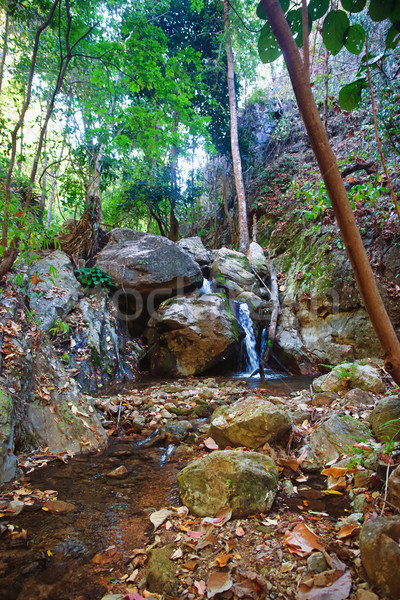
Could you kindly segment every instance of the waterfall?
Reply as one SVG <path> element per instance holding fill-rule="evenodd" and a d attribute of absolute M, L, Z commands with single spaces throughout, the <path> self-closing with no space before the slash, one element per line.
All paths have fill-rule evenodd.
<path fill-rule="evenodd" d="M 209 294 L 213 293 L 213 289 L 212 282 L 209 280 L 205 278 L 203 278 L 203 282 L 200 291 L 201 294 Z"/>
<path fill-rule="evenodd" d="M 259 358 L 256 349 L 256 343 L 250 311 L 248 305 L 245 303 L 239 303 L 238 314 L 238 321 L 245 333 L 245 337 L 242 343 L 245 349 L 245 371 L 240 375 L 250 376 L 252 372 L 256 370 L 259 366 Z"/>

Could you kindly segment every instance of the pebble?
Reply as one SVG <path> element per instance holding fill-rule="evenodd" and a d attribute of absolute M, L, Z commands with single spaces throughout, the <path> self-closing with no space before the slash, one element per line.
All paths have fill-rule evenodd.
<path fill-rule="evenodd" d="M 107 473 L 107 477 L 120 478 L 125 478 L 128 474 L 128 470 L 123 464 L 115 469 Z"/>
<path fill-rule="evenodd" d="M 325 559 L 324 555 L 320 552 L 315 552 L 310 555 L 307 559 L 307 565 L 309 573 L 320 573 L 328 569 L 329 567 Z"/>

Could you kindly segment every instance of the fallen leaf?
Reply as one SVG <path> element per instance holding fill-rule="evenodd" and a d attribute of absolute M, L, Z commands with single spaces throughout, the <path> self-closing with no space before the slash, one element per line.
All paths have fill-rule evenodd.
<path fill-rule="evenodd" d="M 241 526 L 237 526 L 235 532 L 236 536 L 241 537 L 245 535 L 245 531 L 244 530 Z"/>
<path fill-rule="evenodd" d="M 347 525 L 346 525 L 341 528 L 337 535 L 338 539 L 343 539 L 349 537 L 350 537 L 356 533 L 360 530 L 360 525 L 356 523 L 354 524 L 355 523 Z"/>
<path fill-rule="evenodd" d="M 219 447 L 213 439 L 214 438 L 208 437 L 204 442 L 205 447 L 211 450 L 218 450 L 219 448 Z"/>
<path fill-rule="evenodd" d="M 167 519 L 172 513 L 173 512 L 165 508 L 161 509 L 161 510 L 153 512 L 150 516 L 150 520 L 154 526 L 154 531 L 167 520 Z"/>
<path fill-rule="evenodd" d="M 126 580 L 128 582 L 134 582 L 136 579 L 139 572 L 139 569 L 135 569 Z"/>
<path fill-rule="evenodd" d="M 303 523 L 298 523 L 292 531 L 286 530 L 284 536 L 283 543 L 287 546 L 289 551 L 301 557 L 308 556 L 312 551 L 314 549 L 322 550 L 323 546 L 318 542 L 317 537 L 314 532 Z"/>
<path fill-rule="evenodd" d="M 318 574 L 314 578 L 300 583 L 298 590 L 298 600 L 343 600 L 349 597 L 352 583 L 350 571 L 343 564 L 343 570 L 334 569 Z"/>
<path fill-rule="evenodd" d="M 205 532 L 203 531 L 193 531 L 189 530 L 186 532 L 188 536 L 194 539 L 198 539 L 202 538 L 205 534 Z"/>
<path fill-rule="evenodd" d="M 175 560 L 181 558 L 183 553 L 181 548 L 179 548 L 171 555 L 170 560 Z"/>
<path fill-rule="evenodd" d="M 359 470 L 355 468 L 337 467 L 331 466 L 333 467 L 326 468 L 321 471 L 321 474 L 328 476 L 333 476 L 331 477 L 337 478 L 341 477 L 347 474 L 353 474 Z"/>
<path fill-rule="evenodd" d="M 195 587 L 199 596 L 201 597 L 204 596 L 206 589 L 206 585 L 204 580 L 199 580 L 201 581 L 195 581 L 194 584 Z"/>
<path fill-rule="evenodd" d="M 202 524 L 207 523 L 209 523 L 216 526 L 221 526 L 231 519 L 232 515 L 232 509 L 228 508 L 220 510 L 216 517 L 206 517 L 202 520 Z"/>
<path fill-rule="evenodd" d="M 221 567 L 225 567 L 228 563 L 233 558 L 233 554 L 229 553 L 220 553 L 216 558 L 215 560 L 217 564 L 217 566 Z"/>
<path fill-rule="evenodd" d="M 183 564 L 184 565 L 182 566 L 190 571 L 194 571 L 199 561 L 195 559 L 193 559 L 188 561 Z"/>
<path fill-rule="evenodd" d="M 233 584 L 229 573 L 219 572 L 215 572 L 211 574 L 211 575 L 207 583 L 207 598 L 211 598 L 220 593 L 230 590 Z"/>

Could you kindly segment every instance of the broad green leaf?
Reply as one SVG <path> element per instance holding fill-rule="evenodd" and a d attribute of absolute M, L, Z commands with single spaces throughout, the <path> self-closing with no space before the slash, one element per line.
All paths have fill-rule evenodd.
<path fill-rule="evenodd" d="M 303 45 L 302 17 L 302 10 L 300 7 L 299 9 L 291 10 L 287 13 L 287 20 L 290 26 L 293 37 L 295 39 L 297 46 L 301 48 Z M 309 18 L 308 27 L 310 33 L 312 26 L 312 22 Z"/>
<path fill-rule="evenodd" d="M 348 16 L 345 12 L 341 10 L 330 11 L 324 21 L 322 32 L 323 41 L 326 47 L 334 56 L 337 55 L 344 45 L 345 35 L 350 25 Z"/>
<path fill-rule="evenodd" d="M 323 17 L 329 8 L 330 2 L 329 0 L 311 0 L 308 6 L 308 11 L 310 19 L 314 21 L 319 19 Z"/>
<path fill-rule="evenodd" d="M 274 61 L 281 55 L 281 51 L 274 35 L 268 22 L 262 27 L 258 41 L 258 50 L 260 58 L 263 63 L 269 63 Z"/>
<path fill-rule="evenodd" d="M 373 21 L 378 22 L 382 21 L 388 18 L 392 12 L 395 8 L 396 4 L 396 0 L 371 0 L 369 8 L 369 15 Z"/>
<path fill-rule="evenodd" d="M 344 110 L 350 111 L 356 108 L 360 104 L 361 98 L 361 94 L 362 90 L 369 86 L 365 78 L 361 78 L 345 86 L 340 90 L 339 95 L 339 103 L 340 107 Z"/>
<path fill-rule="evenodd" d="M 358 24 L 350 26 L 346 34 L 345 46 L 348 51 L 354 54 L 358 55 L 363 49 L 366 37 L 366 32 L 364 28 Z"/>
<path fill-rule="evenodd" d="M 267 18 L 266 14 L 262 5 L 262 2 L 260 1 L 257 7 L 256 13 L 258 18 L 259 18 L 263 20 L 267 20 Z M 290 0 L 280 0 L 280 2 L 282 9 L 285 14 L 287 10 L 288 10 L 290 2 Z"/>
<path fill-rule="evenodd" d="M 386 49 L 395 49 L 400 40 L 400 32 L 397 27 L 396 28 L 393 24 L 388 31 L 387 33 L 386 42 Z"/>
<path fill-rule="evenodd" d="M 365 8 L 366 4 L 366 0 L 341 0 L 341 3 L 344 9 L 352 13 L 356 13 L 360 12 Z"/>
<path fill-rule="evenodd" d="M 389 18 L 392 23 L 392 24 L 396 26 L 399 31 L 400 29 L 400 1 L 398 0 L 396 1 L 395 1 L 393 9 L 389 16 Z"/>

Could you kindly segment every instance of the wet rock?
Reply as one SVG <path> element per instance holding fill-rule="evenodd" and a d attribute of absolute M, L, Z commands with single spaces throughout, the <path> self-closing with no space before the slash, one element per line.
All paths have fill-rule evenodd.
<path fill-rule="evenodd" d="M 307 559 L 307 568 L 310 573 L 320 573 L 330 568 L 329 567 L 322 552 L 313 552 Z"/>
<path fill-rule="evenodd" d="M 292 424 L 290 416 L 283 410 L 278 408 L 270 402 L 256 397 L 249 397 L 244 400 L 240 400 L 229 406 L 218 407 L 214 412 L 211 420 L 209 434 L 220 447 L 231 446 L 246 446 L 250 448 L 257 448 L 265 443 L 279 440 L 289 432 Z"/>
<path fill-rule="evenodd" d="M 211 278 L 215 287 L 220 290 L 222 290 L 227 294 L 229 298 L 235 299 L 243 292 L 250 292 L 258 296 L 260 295 L 260 287 L 257 279 L 251 270 L 250 264 L 248 258 L 243 254 L 239 252 L 225 248 L 216 251 L 215 255 L 215 259 L 211 267 Z"/>
<path fill-rule="evenodd" d="M 198 405 L 194 407 L 193 411 L 196 416 L 200 418 L 206 418 L 212 415 L 213 411 L 213 407 L 209 405 L 205 404 L 201 404 L 203 405 Z"/>
<path fill-rule="evenodd" d="M 0 484 L 9 481 L 15 477 L 17 472 L 17 459 L 13 452 L 14 446 L 14 428 L 13 409 L 14 403 L 10 394 L 0 385 Z"/>
<path fill-rule="evenodd" d="M 184 468 L 178 475 L 179 490 L 182 502 L 197 516 L 213 516 L 223 509 L 232 509 L 232 517 L 244 517 L 259 512 L 268 513 L 276 494 L 278 483 L 278 474 L 275 464 L 271 458 L 255 452 L 235 451 L 215 451 L 201 459 L 194 461 Z"/>
<path fill-rule="evenodd" d="M 200 268 L 190 255 L 173 242 L 164 237 L 137 231 L 122 229 L 124 230 L 113 230 L 109 243 L 99 254 L 97 261 L 97 266 L 107 273 L 116 285 L 124 289 L 133 289 L 142 294 L 149 294 L 162 288 L 167 297 L 172 296 L 173 292 L 179 288 L 183 289 L 194 284 L 201 284 L 203 278 Z"/>
<path fill-rule="evenodd" d="M 366 440 L 371 438 L 369 429 L 366 425 L 351 417 L 345 416 L 334 415 L 315 429 L 310 436 L 310 445 L 315 455 L 317 464 L 322 465 L 337 458 L 342 454 L 349 455 L 349 447 L 356 441 L 361 439 Z"/>
<path fill-rule="evenodd" d="M 57 319 L 63 321 L 82 295 L 82 287 L 75 277 L 71 260 L 65 253 L 58 250 L 38 261 L 33 263 L 29 269 L 28 276 L 30 280 L 28 287 L 28 292 L 30 307 L 34 311 L 42 329 L 48 331 L 54 326 Z"/>
<path fill-rule="evenodd" d="M 148 561 L 146 573 L 146 579 L 147 587 L 149 591 L 161 594 L 166 594 L 172 596 L 178 596 L 179 581 L 175 574 L 176 568 L 174 563 L 170 559 L 175 549 L 174 544 L 170 544 L 164 547 L 151 550 Z"/>
<path fill-rule="evenodd" d="M 247 253 L 247 257 L 249 261 L 251 268 L 255 270 L 261 277 L 263 277 L 268 274 L 268 267 L 264 252 L 261 246 L 255 242 L 251 242 L 248 249 Z"/>
<path fill-rule="evenodd" d="M 375 397 L 371 393 L 364 390 L 358 388 L 354 388 L 346 393 L 340 400 L 340 405 L 345 407 L 350 406 L 357 406 L 370 405 L 375 403 Z"/>
<path fill-rule="evenodd" d="M 8 508 L 12 510 L 12 512 L 6 516 L 10 516 L 10 517 L 19 515 L 23 510 L 25 505 L 24 506 L 24 502 L 18 500 L 14 500 L 10 502 L 9 503 Z"/>
<path fill-rule="evenodd" d="M 46 511 L 61 514 L 65 514 L 76 511 L 77 507 L 71 503 L 59 500 L 51 500 L 46 502 L 43 507 Z"/>
<path fill-rule="evenodd" d="M 370 419 L 372 430 L 376 438 L 380 441 L 386 441 L 388 438 L 396 440 L 400 440 L 400 399 L 398 395 L 382 397 L 376 404 L 370 416 Z"/>
<path fill-rule="evenodd" d="M 151 347 L 150 358 L 152 374 L 166 373 L 170 375 L 175 374 L 187 376 L 201 373 L 231 356 L 237 352 L 240 335 L 238 324 L 229 310 L 226 300 L 218 294 L 210 294 L 197 298 L 178 298 L 162 303 L 158 310 L 149 321 L 148 339 Z"/>
<path fill-rule="evenodd" d="M 369 582 L 378 587 L 383 594 L 387 594 L 396 600 L 400 598 L 400 548 L 399 544 L 400 536 L 400 517 L 395 516 L 393 517 L 378 517 L 369 521 L 362 527 L 360 535 L 360 542 L 361 560 Z"/>
<path fill-rule="evenodd" d="M 128 474 L 128 469 L 123 465 L 122 465 L 107 473 L 107 477 L 116 478 L 126 478 Z"/>
<path fill-rule="evenodd" d="M 369 487 L 371 479 L 371 475 L 372 476 L 374 472 L 370 469 L 363 469 L 362 471 L 358 471 L 354 476 L 354 487 L 357 488 L 365 488 Z"/>
<path fill-rule="evenodd" d="M 320 407 L 324 406 L 328 406 L 337 399 L 337 395 L 331 393 L 321 392 L 313 395 L 311 401 L 311 405 Z"/>
<path fill-rule="evenodd" d="M 391 474 L 388 481 L 388 499 L 392 504 L 398 508 L 400 508 L 400 464 Z"/>
<path fill-rule="evenodd" d="M 166 438 L 169 443 L 178 443 L 184 441 L 187 437 L 189 433 L 193 430 L 193 426 L 189 421 L 185 420 L 181 420 L 167 423 L 162 427 L 161 432 L 166 434 Z"/>
<path fill-rule="evenodd" d="M 185 238 L 177 242 L 177 245 L 183 250 L 191 256 L 194 261 L 198 263 L 202 267 L 209 266 L 212 261 L 212 253 L 206 249 L 202 242 L 201 238 L 198 235 L 193 237 Z"/>
<path fill-rule="evenodd" d="M 369 365 L 364 365 L 356 363 L 345 362 L 333 368 L 331 372 L 314 380 L 312 386 L 314 391 L 319 392 L 324 392 L 333 393 L 349 389 L 357 388 L 379 394 L 385 392 L 385 387 L 377 369 Z"/>
<path fill-rule="evenodd" d="M 378 596 L 374 593 L 368 590 L 362 589 L 358 589 L 357 592 L 357 600 L 380 600 Z"/>

